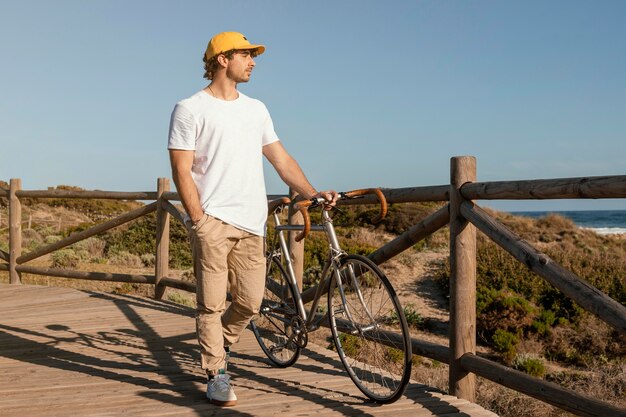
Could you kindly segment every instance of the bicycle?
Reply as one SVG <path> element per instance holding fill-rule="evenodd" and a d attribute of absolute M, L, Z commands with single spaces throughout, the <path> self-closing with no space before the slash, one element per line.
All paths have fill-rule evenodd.
<path fill-rule="evenodd" d="M 308 342 L 308 334 L 323 325 L 330 327 L 335 348 L 343 365 L 354 383 L 366 396 L 378 403 L 390 403 L 396 401 L 403 394 L 410 377 L 412 352 L 408 327 L 404 313 L 394 289 L 385 275 L 373 262 L 364 256 L 346 253 L 340 246 L 329 211 L 329 204 L 322 198 L 300 201 L 293 207 L 301 212 L 304 218 L 304 225 L 284 225 L 280 223 L 280 212 L 292 202 L 286 197 L 274 203 L 270 211 L 275 223 L 274 237 L 267 253 L 267 269 L 265 294 L 259 313 L 251 322 L 251 328 L 262 349 L 272 363 L 279 367 L 287 367 L 293 365 Z M 295 275 L 284 235 L 284 231 L 300 231 L 295 241 L 300 241 L 311 231 L 324 231 L 329 245 L 328 257 L 324 266 L 319 284 L 302 293 L 298 289 Z M 376 194 L 380 203 L 380 214 L 372 222 L 379 222 L 385 217 L 387 206 L 383 193 L 377 188 L 339 193 L 342 200 L 362 197 L 367 194 Z M 321 224 L 311 225 L 308 210 L 317 207 L 321 208 Z M 327 311 L 320 311 L 320 299 L 327 293 Z M 311 301 L 310 310 L 305 309 L 305 304 Z"/>

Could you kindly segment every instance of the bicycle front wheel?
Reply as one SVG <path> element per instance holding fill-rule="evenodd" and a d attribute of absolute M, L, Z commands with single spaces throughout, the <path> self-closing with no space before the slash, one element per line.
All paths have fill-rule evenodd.
<path fill-rule="evenodd" d="M 289 280 L 283 267 L 277 258 L 272 258 L 269 262 L 263 301 L 259 313 L 251 322 L 251 328 L 263 351 L 274 364 L 280 367 L 287 367 L 293 365 L 299 357 L 301 349 L 296 342 L 297 338 L 293 335 L 294 329 L 298 329 L 301 321 L 297 311 L 295 288 Z"/>
<path fill-rule="evenodd" d="M 388 403 L 396 401 L 403 394 L 410 377 L 412 355 L 410 337 L 406 320 L 396 293 L 386 277 L 374 263 L 367 258 L 357 255 L 349 255 L 342 259 L 329 287 L 328 300 L 330 326 L 335 346 L 340 358 L 350 377 L 360 390 L 371 399 L 379 403 Z"/>

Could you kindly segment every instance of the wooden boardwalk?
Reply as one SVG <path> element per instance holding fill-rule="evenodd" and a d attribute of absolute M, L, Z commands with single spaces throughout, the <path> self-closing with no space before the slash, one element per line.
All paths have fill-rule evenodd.
<path fill-rule="evenodd" d="M 229 368 L 239 399 L 238 406 L 224 409 L 210 405 L 204 397 L 205 379 L 198 365 L 198 353 L 192 309 L 183 306 L 132 296 L 92 292 L 63 288 L 0 284 L 0 416 L 209 416 L 213 415 L 254 416 L 354 415 L 375 416 L 423 416 L 470 417 L 497 416 L 474 404 L 446 395 L 424 385 L 411 383 L 404 398 L 393 404 L 380 406 L 367 401 L 347 376 L 333 351 L 310 345 L 293 367 L 285 369 L 271 367 L 249 330 L 234 348 L 234 357 Z"/>

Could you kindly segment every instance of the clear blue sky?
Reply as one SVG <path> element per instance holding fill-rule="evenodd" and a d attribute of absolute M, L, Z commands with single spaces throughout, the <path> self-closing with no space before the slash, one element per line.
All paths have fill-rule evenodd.
<path fill-rule="evenodd" d="M 317 188 L 346 189 L 369 186 L 400 187 L 445 184 L 449 179 L 449 157 L 457 155 L 476 155 L 479 181 L 626 174 L 626 1 L 189 1 L 2 1 L 0 16 L 1 55 L 0 76 L 0 179 L 21 178 L 25 189 L 39 189 L 65 183 L 91 189 L 130 191 L 155 189 L 157 176 L 170 176 L 166 145 L 170 112 L 176 102 L 205 87 L 201 58 L 210 36 L 229 29 L 242 32 L 253 42 L 266 44 L 267 52 L 258 58 L 251 82 L 240 86 L 240 90 L 267 103 L 278 134 Z M 504 210 L 626 208 L 626 200 L 578 201 L 555 201 L 486 203 Z M 282 193 L 287 189 L 270 169 L 265 170 L 269 193 Z"/>

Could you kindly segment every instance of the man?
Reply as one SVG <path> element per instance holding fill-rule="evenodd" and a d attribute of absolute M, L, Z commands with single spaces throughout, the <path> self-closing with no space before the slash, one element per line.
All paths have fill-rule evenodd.
<path fill-rule="evenodd" d="M 254 314 L 258 313 L 264 290 L 265 259 L 263 251 L 267 204 L 262 165 L 262 154 L 267 158 L 285 182 L 305 198 L 322 197 L 334 203 L 338 197 L 335 191 L 317 192 L 307 179 L 297 163 L 287 152 L 277 137 L 268 111 L 262 102 L 248 97 L 237 90 L 238 83 L 248 82 L 255 65 L 254 58 L 265 51 L 264 45 L 252 45 L 241 33 L 225 32 L 212 37 L 204 54 L 205 78 L 211 81 L 207 87 L 176 105 L 171 118 L 168 146 L 174 181 L 187 215 L 197 283 L 197 313 L 196 324 L 201 353 L 201 363 L 208 376 L 207 396 L 212 403 L 223 406 L 235 405 L 237 400 L 226 371 L 229 347 L 236 342 Z M 230 306 L 225 308 L 228 282 L 232 298 Z"/>

